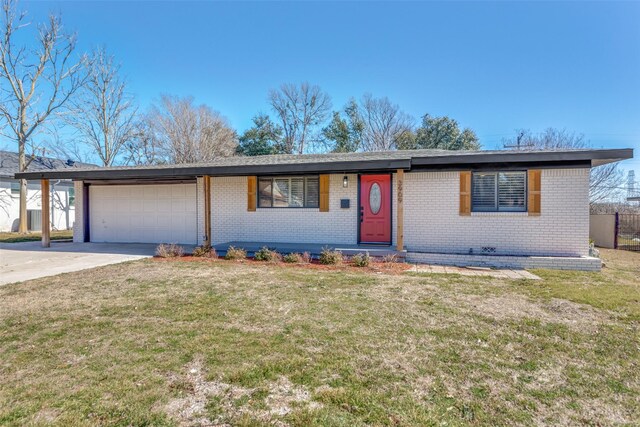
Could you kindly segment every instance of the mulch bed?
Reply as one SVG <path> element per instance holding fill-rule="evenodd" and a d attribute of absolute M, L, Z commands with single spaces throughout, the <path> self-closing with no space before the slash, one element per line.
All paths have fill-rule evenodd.
<path fill-rule="evenodd" d="M 248 263 L 254 263 L 258 264 L 292 268 L 300 268 L 323 271 L 371 272 L 390 274 L 402 274 L 410 269 L 413 265 L 402 262 L 371 262 L 369 266 L 365 267 L 356 267 L 348 261 L 338 265 L 327 265 L 319 263 L 319 261 L 314 259 L 309 263 L 292 263 L 261 261 L 257 261 L 250 257 L 243 260 L 227 260 L 222 257 L 215 258 L 203 257 L 195 257 L 191 255 L 186 255 L 179 257 L 165 258 L 154 256 L 153 260 L 159 262 L 201 262 Z"/>

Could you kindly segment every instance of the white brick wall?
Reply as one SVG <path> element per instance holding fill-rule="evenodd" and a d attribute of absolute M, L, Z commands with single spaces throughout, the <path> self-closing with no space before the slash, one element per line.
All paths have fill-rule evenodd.
<path fill-rule="evenodd" d="M 74 181 L 75 197 L 75 218 L 73 226 L 73 242 L 84 242 L 84 202 L 83 181 Z"/>
<path fill-rule="evenodd" d="M 542 212 L 540 216 L 529 216 L 525 213 L 474 213 L 470 216 L 459 216 L 459 172 L 423 172 L 405 173 L 404 198 L 404 228 L 405 246 L 408 251 L 467 254 L 471 248 L 475 254 L 482 254 L 482 247 L 496 247 L 496 255 L 588 256 L 588 191 L 589 169 L 556 169 L 542 171 Z M 349 175 L 349 188 L 342 188 L 342 174 L 334 174 L 330 180 L 330 212 L 322 213 L 315 209 L 258 209 L 254 212 L 247 212 L 247 177 L 212 178 L 212 235 L 214 244 L 232 241 L 258 241 L 357 244 L 357 175 Z M 202 190 L 202 180 L 198 179 L 198 228 L 201 242 L 204 234 Z M 393 176 L 392 240 L 395 246 L 397 217 L 396 203 L 397 181 Z M 351 209 L 340 209 L 340 198 L 350 198 Z"/>
<path fill-rule="evenodd" d="M 357 175 L 348 175 L 348 188 L 343 188 L 342 181 L 344 175 L 330 175 L 329 212 L 319 212 L 319 208 L 259 208 L 254 212 L 247 212 L 247 177 L 224 177 L 212 178 L 212 238 L 214 244 L 232 241 L 294 242 L 309 243 L 322 243 L 355 244 L 357 240 Z M 350 209 L 341 209 L 339 201 L 343 198 L 350 198 Z M 199 183 L 199 193 L 202 194 Z"/>
<path fill-rule="evenodd" d="M 483 247 L 496 247 L 496 254 L 519 255 L 586 256 L 588 252 L 589 216 L 589 169 L 555 169 L 542 171 L 541 216 L 529 216 L 525 213 L 474 213 L 470 216 L 459 216 L 459 172 L 433 172 L 405 173 L 404 213 L 404 234 L 406 249 L 410 251 L 457 253 L 467 254 L 471 248 L 475 254 L 480 254 Z"/>

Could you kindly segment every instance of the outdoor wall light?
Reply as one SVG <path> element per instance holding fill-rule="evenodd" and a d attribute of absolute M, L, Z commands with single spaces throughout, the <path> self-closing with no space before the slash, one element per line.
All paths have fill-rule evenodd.
<path fill-rule="evenodd" d="M 348 187 L 348 176 L 345 175 L 343 178 L 343 187 L 346 188 Z"/>

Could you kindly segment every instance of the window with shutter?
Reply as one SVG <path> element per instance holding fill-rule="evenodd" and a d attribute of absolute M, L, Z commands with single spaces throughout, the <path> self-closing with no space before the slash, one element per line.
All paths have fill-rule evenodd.
<path fill-rule="evenodd" d="M 527 195 L 527 174 L 522 171 L 506 171 L 504 172 L 476 172 L 472 174 L 472 211 L 477 212 L 494 212 L 498 211 L 511 212 L 521 212 L 526 211 Z"/>
<path fill-rule="evenodd" d="M 311 208 L 318 207 L 319 203 L 319 180 L 318 176 L 303 176 L 301 177 L 260 177 L 258 187 L 259 196 L 258 203 L 260 208 Z"/>

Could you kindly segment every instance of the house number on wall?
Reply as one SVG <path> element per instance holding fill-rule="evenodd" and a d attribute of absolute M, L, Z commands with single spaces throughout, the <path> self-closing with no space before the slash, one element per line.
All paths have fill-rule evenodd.
<path fill-rule="evenodd" d="M 377 214 L 380 210 L 381 204 L 381 191 L 379 186 L 377 183 L 373 183 L 370 190 L 369 197 L 370 209 L 373 215 Z"/>

